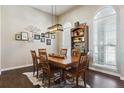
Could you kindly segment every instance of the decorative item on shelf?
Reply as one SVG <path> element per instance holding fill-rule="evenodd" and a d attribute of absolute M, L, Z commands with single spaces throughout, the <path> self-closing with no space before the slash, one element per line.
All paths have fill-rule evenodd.
<path fill-rule="evenodd" d="M 45 37 L 45 33 L 41 33 L 41 37 Z"/>
<path fill-rule="evenodd" d="M 41 41 L 42 43 L 45 42 L 45 38 L 41 38 Z"/>
<path fill-rule="evenodd" d="M 36 40 L 40 40 L 40 35 L 38 34 L 34 34 L 34 39 Z"/>
<path fill-rule="evenodd" d="M 28 32 L 21 32 L 21 40 L 24 41 L 28 41 L 29 37 L 28 39 Z"/>
<path fill-rule="evenodd" d="M 15 34 L 15 40 L 21 40 L 21 34 Z"/>
<path fill-rule="evenodd" d="M 85 41 L 84 37 L 82 37 L 82 41 Z"/>
<path fill-rule="evenodd" d="M 48 27 L 48 32 L 51 34 L 55 34 L 53 33 L 63 31 L 63 29 L 62 25 L 57 23 L 58 24 L 55 24 L 53 23 L 57 22 L 56 15 L 56 6 L 51 5 L 53 6 L 51 7 L 52 11 L 52 26 Z"/>
<path fill-rule="evenodd" d="M 51 35 L 51 39 L 55 39 L 55 35 Z"/>
<path fill-rule="evenodd" d="M 50 35 L 47 31 L 47 33 L 45 33 L 45 37 L 48 38 L 50 37 Z"/>
<path fill-rule="evenodd" d="M 84 34 L 83 31 L 80 31 L 80 35 L 83 35 Z"/>
<path fill-rule="evenodd" d="M 74 32 L 74 36 L 77 36 L 77 32 Z"/>
<path fill-rule="evenodd" d="M 80 25 L 79 21 L 78 21 L 74 23 L 75 27 L 78 27 Z"/>
<path fill-rule="evenodd" d="M 51 39 L 46 39 L 46 45 L 51 45 Z"/>

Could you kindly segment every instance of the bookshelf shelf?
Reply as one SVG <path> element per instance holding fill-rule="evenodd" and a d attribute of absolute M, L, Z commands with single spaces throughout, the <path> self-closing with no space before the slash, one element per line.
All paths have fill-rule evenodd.
<path fill-rule="evenodd" d="M 81 51 L 79 52 L 88 52 L 89 48 L 88 42 L 89 44 L 88 37 L 88 26 L 85 24 L 80 24 L 79 26 L 71 29 L 71 47 L 72 49 L 77 48 Z"/>

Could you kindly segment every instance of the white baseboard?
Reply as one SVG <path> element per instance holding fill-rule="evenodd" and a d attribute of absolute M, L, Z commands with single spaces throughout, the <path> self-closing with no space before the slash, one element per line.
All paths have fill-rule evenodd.
<path fill-rule="evenodd" d="M 100 72 L 108 74 L 115 76 L 120 77 L 120 74 L 112 72 L 99 69 L 100 68 L 89 67 L 89 69 Z"/>
<path fill-rule="evenodd" d="M 21 68 L 26 67 L 32 66 L 34 64 L 27 64 L 29 65 L 25 65 L 13 67 L 2 69 L 1 72 L 4 71 L 12 70 Z"/>

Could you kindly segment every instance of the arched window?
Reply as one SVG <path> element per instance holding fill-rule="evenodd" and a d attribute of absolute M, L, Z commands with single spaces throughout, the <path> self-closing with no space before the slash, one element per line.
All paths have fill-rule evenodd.
<path fill-rule="evenodd" d="M 62 33 L 62 39 L 63 37 L 62 42 L 62 48 L 67 48 L 68 50 L 67 55 L 70 55 L 71 53 L 71 30 L 70 32 L 71 27 L 72 27 L 70 22 L 68 22 L 63 25 L 63 29 L 64 31 Z"/>
<path fill-rule="evenodd" d="M 94 63 L 102 66 L 106 66 L 112 68 L 112 69 L 116 69 L 116 44 L 117 40 L 116 36 L 117 26 L 117 16 L 116 12 L 112 6 L 108 6 L 104 7 L 98 11 L 94 18 L 94 33 L 93 31 L 94 35 L 94 51 L 93 53 Z"/>

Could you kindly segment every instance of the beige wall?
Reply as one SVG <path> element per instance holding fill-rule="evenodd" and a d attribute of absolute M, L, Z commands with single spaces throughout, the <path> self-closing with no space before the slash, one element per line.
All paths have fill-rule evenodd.
<path fill-rule="evenodd" d="M 35 40 L 34 42 L 22 41 L 16 41 L 15 38 L 15 34 L 22 31 L 26 31 L 23 29 L 30 25 L 36 26 L 41 29 L 41 32 L 46 32 L 48 26 L 51 26 L 51 15 L 45 13 L 32 8 L 28 6 L 2 6 L 2 40 L 2 69 L 6 69 L 8 68 L 15 67 L 19 66 L 28 65 L 32 63 L 30 51 L 30 49 L 35 49 L 37 52 L 38 48 L 47 48 L 48 52 L 48 53 L 57 52 L 57 36 L 56 39 L 52 39 L 52 45 L 47 46 L 46 43 L 41 43 L 40 40 Z"/>
<path fill-rule="evenodd" d="M 85 5 L 87 6 L 82 5 L 84 6 L 80 6 L 60 16 L 59 17 L 59 23 L 63 24 L 63 25 L 67 22 L 71 22 L 71 23 L 73 26 L 75 22 L 78 21 L 81 23 L 86 22 L 89 26 L 89 47 L 91 58 L 92 60 L 93 44 L 93 19 L 95 15 L 98 10 L 99 9 L 103 7 L 104 6 L 95 6 L 89 5 L 91 6 Z M 124 80 L 124 56 L 123 58 L 124 52 L 124 48 L 123 50 L 124 46 L 123 40 L 124 30 L 124 25 L 123 27 L 124 23 L 124 6 L 113 6 L 117 12 L 118 14 L 118 22 L 117 26 L 118 24 L 117 38 L 118 42 L 117 51 L 117 58 L 118 72 Z M 59 42 L 62 42 L 62 36 L 60 33 L 60 39 L 61 41 Z M 61 43 L 59 43 L 59 44 L 61 48 Z M 120 22 L 119 20 L 120 18 Z"/>

